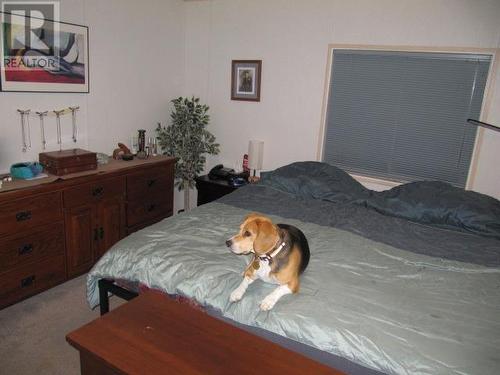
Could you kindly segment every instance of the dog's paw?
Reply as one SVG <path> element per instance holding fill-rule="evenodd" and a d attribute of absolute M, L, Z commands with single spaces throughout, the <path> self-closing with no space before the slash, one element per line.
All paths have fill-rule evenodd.
<path fill-rule="evenodd" d="M 236 302 L 240 300 L 241 300 L 245 291 L 240 288 L 236 288 L 230 295 L 230 299 L 229 297 L 230 302 Z"/>
<path fill-rule="evenodd" d="M 276 304 L 277 300 L 273 295 L 267 295 L 263 300 L 260 305 L 260 309 L 263 311 L 267 311 L 271 310 L 274 306 Z"/>

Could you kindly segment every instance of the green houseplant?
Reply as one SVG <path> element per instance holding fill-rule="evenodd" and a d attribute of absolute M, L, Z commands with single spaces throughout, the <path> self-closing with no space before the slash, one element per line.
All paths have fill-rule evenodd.
<path fill-rule="evenodd" d="M 163 128 L 159 122 L 157 129 L 156 128 L 158 141 L 165 154 L 172 156 L 177 158 L 175 173 L 176 185 L 180 191 L 184 189 L 184 210 L 189 210 L 190 206 L 190 200 L 189 196 L 190 190 L 195 187 L 195 179 L 198 174 L 202 172 L 206 161 L 206 155 L 215 155 L 219 153 L 219 144 L 215 142 L 215 136 L 206 129 L 210 119 L 208 113 L 209 107 L 199 103 L 199 98 L 186 98 L 180 97 L 172 100 L 174 108 L 171 114 L 171 124 Z"/>

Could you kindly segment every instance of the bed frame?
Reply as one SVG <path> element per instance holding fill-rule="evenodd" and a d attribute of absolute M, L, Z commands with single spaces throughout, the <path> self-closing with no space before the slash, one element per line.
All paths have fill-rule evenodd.
<path fill-rule="evenodd" d="M 128 290 L 115 284 L 114 280 L 108 279 L 100 279 L 98 282 L 99 293 L 100 309 L 100 314 L 101 316 L 109 312 L 109 293 L 110 293 L 128 301 L 138 296 L 140 294 Z"/>

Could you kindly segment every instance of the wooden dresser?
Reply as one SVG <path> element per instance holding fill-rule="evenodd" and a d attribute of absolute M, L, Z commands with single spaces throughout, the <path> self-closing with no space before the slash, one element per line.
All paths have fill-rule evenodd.
<path fill-rule="evenodd" d="M 66 176 L 62 179 L 53 176 L 37 181 L 18 182 L 16 188 L 11 190 L 0 189 L 0 308 L 4 307 L 88 271 L 101 256 L 115 243 L 126 235 L 172 215 L 173 201 L 174 158 L 160 156 L 142 161 L 113 161 L 92 171 Z"/>

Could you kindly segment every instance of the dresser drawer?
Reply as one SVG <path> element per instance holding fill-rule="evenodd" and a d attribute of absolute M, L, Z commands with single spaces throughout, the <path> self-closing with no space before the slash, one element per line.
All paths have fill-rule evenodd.
<path fill-rule="evenodd" d="M 61 196 L 60 192 L 50 193 L 16 200 L 6 203 L 0 204 L 0 236 L 7 234 L 17 233 L 32 228 L 37 225 L 56 222 L 54 221 L 62 220 L 62 213 Z"/>
<path fill-rule="evenodd" d="M 127 226 L 133 226 L 142 222 L 151 220 L 158 217 L 165 217 L 170 215 L 172 211 L 172 200 L 165 197 L 145 197 L 140 201 L 127 202 Z"/>
<path fill-rule="evenodd" d="M 106 179 L 69 188 L 64 191 L 63 195 L 65 208 L 69 208 L 91 203 L 95 203 L 107 199 L 125 196 L 125 177 L 120 176 Z"/>
<path fill-rule="evenodd" d="M 64 281 L 65 277 L 65 258 L 63 254 L 58 256 L 49 258 L 43 261 L 17 268 L 13 270 L 0 275 L 0 308 L 4 307 L 21 299 L 41 291 Z"/>
<path fill-rule="evenodd" d="M 129 201 L 137 199 L 142 199 L 146 196 L 158 196 L 165 195 L 169 197 L 172 195 L 173 185 L 173 168 L 169 166 L 165 168 L 154 168 L 136 173 L 131 174 L 127 176 L 127 196 Z"/>
<path fill-rule="evenodd" d="M 19 266 L 48 257 L 64 253 L 64 227 L 62 222 L 46 225 L 44 225 L 30 232 L 11 236 L 0 239 L 0 274 L 15 267 Z"/>

